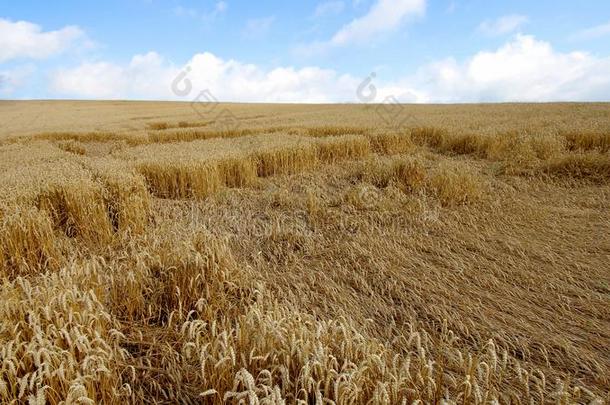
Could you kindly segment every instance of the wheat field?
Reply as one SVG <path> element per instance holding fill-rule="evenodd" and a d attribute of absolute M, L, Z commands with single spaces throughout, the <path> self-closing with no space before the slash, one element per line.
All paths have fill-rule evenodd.
<path fill-rule="evenodd" d="M 220 104 L 204 111 L 188 103 L 134 102 L 0 102 L 0 402 L 40 404 L 149 403 L 350 404 L 610 403 L 610 104 L 403 105 L 397 110 L 400 120 L 388 120 L 381 105 L 312 105 Z M 220 119 L 219 109 L 235 118 L 230 124 Z"/>

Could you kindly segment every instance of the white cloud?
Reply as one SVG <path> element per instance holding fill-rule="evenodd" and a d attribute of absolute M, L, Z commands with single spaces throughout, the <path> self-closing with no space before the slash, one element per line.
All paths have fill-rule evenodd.
<path fill-rule="evenodd" d="M 479 31 L 487 35 L 494 36 L 498 36 L 511 33 L 517 30 L 529 21 L 527 16 L 516 14 L 511 14 L 500 17 L 494 20 L 487 20 L 481 23 L 478 28 Z"/>
<path fill-rule="evenodd" d="M 555 51 L 549 43 L 537 40 L 532 36 L 518 35 L 494 52 L 483 51 L 476 54 L 464 63 L 459 63 L 452 59 L 437 62 L 422 68 L 410 81 L 425 95 L 420 101 L 460 102 L 513 101 L 561 101 L 608 100 L 610 92 L 610 57 L 599 58 L 583 52 L 573 52 L 563 53 Z"/>
<path fill-rule="evenodd" d="M 187 17 L 192 18 L 199 19 L 205 22 L 209 22 L 212 21 L 227 11 L 228 7 L 228 2 L 220 0 L 215 4 L 213 9 L 205 12 L 201 12 L 196 9 L 192 8 L 187 8 L 180 5 L 173 9 L 174 14 L 179 17 Z"/>
<path fill-rule="evenodd" d="M 266 71 L 255 65 L 242 63 L 234 60 L 224 60 L 210 53 L 195 54 L 185 66 L 178 68 L 166 62 L 155 52 L 144 55 L 135 56 L 127 66 L 122 66 L 105 62 L 95 63 L 85 63 L 75 68 L 59 71 L 53 75 L 51 88 L 56 94 L 74 97 L 103 98 L 169 99 L 190 101 L 196 98 L 201 91 L 209 90 L 214 97 L 222 101 L 310 102 L 327 102 L 352 99 L 358 80 L 348 75 L 339 75 L 336 71 L 314 67 L 307 67 L 299 69 L 292 67 L 281 67 Z M 172 88 L 173 81 L 188 67 L 189 71 L 186 80 L 180 80 L 176 83 L 177 89 L 191 88 L 183 94 L 175 94 Z"/>
<path fill-rule="evenodd" d="M 579 32 L 572 36 L 572 39 L 581 40 L 586 40 L 595 39 L 610 35 L 610 21 L 600 25 L 585 29 Z"/>
<path fill-rule="evenodd" d="M 366 15 L 359 18 L 355 19 L 340 29 L 330 40 L 330 44 L 337 46 L 342 46 L 350 43 L 367 41 L 376 35 L 394 30 L 411 17 L 424 15 L 426 5 L 426 0 L 377 0 Z"/>
<path fill-rule="evenodd" d="M 451 14 L 455 12 L 458 6 L 456 0 L 451 0 L 447 6 L 446 10 L 445 11 L 446 13 Z"/>
<path fill-rule="evenodd" d="M 358 102 L 356 91 L 364 79 L 330 69 L 315 67 L 296 68 L 291 66 L 268 69 L 234 60 L 225 60 L 207 52 L 194 55 L 188 63 L 179 67 L 170 64 L 155 53 L 136 56 L 125 66 L 106 63 L 86 63 L 71 69 L 56 72 L 52 79 L 54 94 L 93 98 L 119 98 L 193 100 L 202 90 L 208 89 L 218 100 L 256 102 Z M 504 45 L 493 51 L 481 51 L 461 63 L 450 58 L 421 67 L 414 75 L 397 80 L 382 82 L 381 77 L 375 77 L 372 83 L 376 89 L 376 97 L 369 101 L 381 102 L 388 96 L 393 96 L 401 102 L 479 102 L 514 101 L 588 101 L 609 100 L 610 88 L 610 57 L 600 58 L 584 52 L 557 52 L 549 43 L 524 35 L 517 35 Z M 188 66 L 189 70 L 187 78 L 191 86 L 190 91 L 180 94 L 172 93 L 172 81 Z M 180 79 L 178 88 L 183 89 L 186 82 Z"/>
<path fill-rule="evenodd" d="M 218 1 L 215 6 L 215 10 L 213 10 L 217 13 L 220 13 L 225 12 L 228 8 L 228 3 L 225 1 Z"/>
<path fill-rule="evenodd" d="M 310 55 L 317 53 L 322 52 L 334 47 L 341 47 L 356 43 L 364 43 L 369 42 L 380 35 L 394 31 L 411 18 L 422 16 L 425 12 L 427 0 L 376 0 L 367 13 L 363 16 L 355 19 L 345 25 L 340 29 L 327 41 L 319 41 L 296 47 L 295 54 Z"/>
<path fill-rule="evenodd" d="M 333 0 L 324 2 L 318 4 L 314 12 L 314 17 L 319 18 L 325 17 L 327 16 L 341 13 L 345 9 L 345 5 L 344 1 L 340 0 Z"/>
<path fill-rule="evenodd" d="M 19 66 L 12 69 L 0 70 L 0 95 L 6 96 L 11 95 L 14 91 L 23 86 L 26 81 L 31 77 L 35 70 L 35 67 L 31 65 L 26 65 L 22 66 Z"/>
<path fill-rule="evenodd" d="M 246 23 L 246 25 L 242 33 L 244 37 L 251 39 L 259 39 L 266 36 L 275 20 L 275 16 L 269 16 L 267 17 L 249 19 Z"/>
<path fill-rule="evenodd" d="M 196 18 L 199 16 L 199 12 L 196 10 L 192 8 L 187 8 L 180 5 L 174 8 L 173 11 L 174 14 L 179 17 L 187 17 Z"/>
<path fill-rule="evenodd" d="M 156 52 L 150 52 L 146 54 L 134 56 L 126 66 L 105 62 L 86 62 L 74 68 L 59 70 L 51 75 L 51 90 L 58 94 L 87 98 L 102 99 L 145 98 L 143 99 L 169 98 L 169 85 L 165 89 L 162 83 L 169 83 L 179 70 L 169 65 Z"/>
<path fill-rule="evenodd" d="M 48 31 L 44 32 L 40 26 L 26 21 L 13 21 L 5 19 L 0 19 L 0 63 L 5 62 L 9 60 L 26 58 L 35 59 L 44 59 L 62 52 L 74 45 L 77 40 L 85 38 L 84 34 L 81 29 L 75 26 L 68 26 L 56 31 Z"/>

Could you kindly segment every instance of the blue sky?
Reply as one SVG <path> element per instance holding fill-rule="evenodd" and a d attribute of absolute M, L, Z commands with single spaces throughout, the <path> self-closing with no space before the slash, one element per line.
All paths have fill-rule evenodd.
<path fill-rule="evenodd" d="M 277 1 L 255 2 L 232 0 L 131 0 L 99 2 L 81 1 L 2 1 L 0 8 L 0 98 L 166 99 L 188 100 L 204 93 L 223 101 L 322 102 L 383 102 L 389 98 L 405 102 L 568 101 L 610 101 L 610 1 L 595 0 L 579 2 L 569 1 L 395 0 L 327 0 L 292 2 Z M 357 91 L 369 76 L 376 97 L 363 96 Z M 177 91 L 188 83 L 190 91 Z"/>

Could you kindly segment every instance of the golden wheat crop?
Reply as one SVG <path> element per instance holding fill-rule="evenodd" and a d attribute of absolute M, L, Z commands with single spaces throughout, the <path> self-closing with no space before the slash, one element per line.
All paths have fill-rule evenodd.
<path fill-rule="evenodd" d="M 13 103 L 0 112 L 5 127 L 0 131 L 0 403 L 156 403 L 365 404 L 604 403 L 610 401 L 610 194 L 609 105 L 601 104 L 403 106 L 407 125 L 393 128 L 371 105 L 222 105 L 239 120 L 232 129 L 183 103 L 52 103 L 57 114 L 29 126 L 27 117 L 40 113 L 40 104 Z M 70 108 L 81 106 L 81 121 L 71 121 Z"/>

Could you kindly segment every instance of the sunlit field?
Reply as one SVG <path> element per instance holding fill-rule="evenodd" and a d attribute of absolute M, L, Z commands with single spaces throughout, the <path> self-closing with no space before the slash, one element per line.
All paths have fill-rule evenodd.
<path fill-rule="evenodd" d="M 607 403 L 610 397 L 610 104 L 520 104 L 433 106 L 214 104 L 143 102 L 0 102 L 0 403 L 242 403 L 361 404 Z"/>

